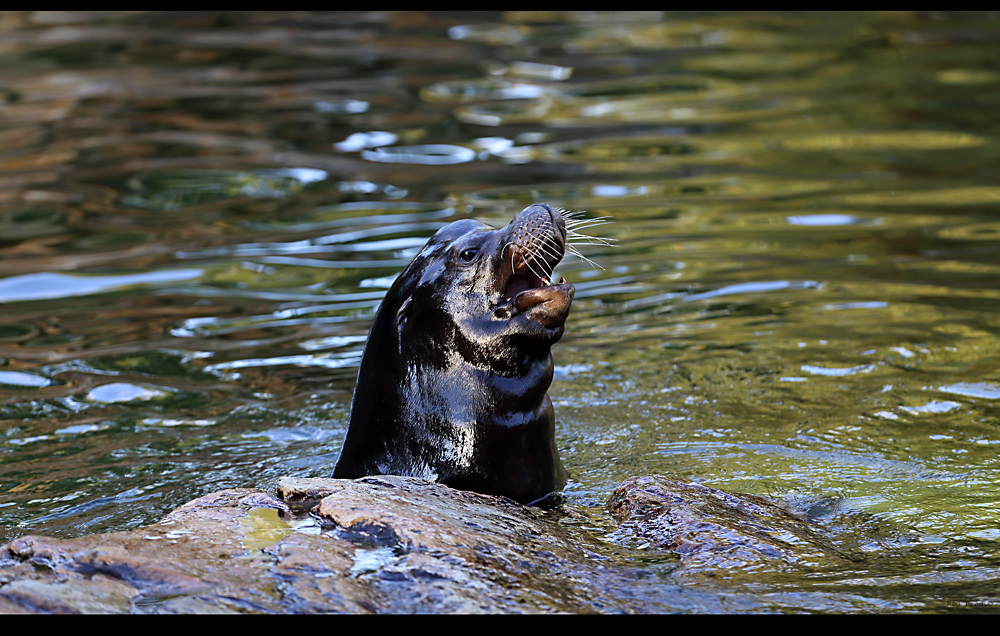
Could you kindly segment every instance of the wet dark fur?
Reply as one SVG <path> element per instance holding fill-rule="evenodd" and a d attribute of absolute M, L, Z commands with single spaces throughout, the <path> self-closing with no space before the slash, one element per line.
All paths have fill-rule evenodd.
<path fill-rule="evenodd" d="M 347 436 L 333 477 L 356 478 L 376 473 L 415 476 L 482 493 L 504 495 L 528 504 L 564 487 L 566 476 L 555 445 L 553 408 L 546 392 L 554 374 L 550 349 L 561 337 L 575 289 L 564 282 L 552 285 L 551 272 L 566 250 L 566 225 L 559 211 L 544 204 L 526 207 L 507 227 L 496 229 L 473 220 L 456 221 L 440 229 L 398 277 L 381 304 L 371 330 L 360 367 Z"/>

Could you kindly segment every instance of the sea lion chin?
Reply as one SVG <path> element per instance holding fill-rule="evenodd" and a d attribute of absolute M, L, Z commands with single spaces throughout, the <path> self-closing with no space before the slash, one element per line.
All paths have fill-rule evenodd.
<path fill-rule="evenodd" d="M 554 374 L 550 348 L 561 338 L 576 288 L 569 283 L 551 281 L 552 271 L 566 251 L 567 229 L 560 210 L 538 203 L 523 210 L 505 227 L 498 229 L 473 220 L 458 220 L 440 229 L 397 278 L 378 308 L 364 352 L 353 399 L 348 431 L 333 478 L 357 478 L 378 473 L 420 477 L 458 488 L 508 497 L 524 503 L 532 503 L 565 486 L 566 475 L 555 444 L 553 407 L 546 393 Z"/>

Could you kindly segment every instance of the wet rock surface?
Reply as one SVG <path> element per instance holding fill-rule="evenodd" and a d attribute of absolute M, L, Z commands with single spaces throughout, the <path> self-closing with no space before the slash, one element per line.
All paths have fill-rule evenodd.
<path fill-rule="evenodd" d="M 726 492 L 656 476 L 635 477 L 620 485 L 607 505 L 623 533 L 644 540 L 640 550 L 625 550 L 619 562 L 602 557 L 558 520 L 570 513 L 523 506 L 511 500 L 466 492 L 412 478 L 383 476 L 352 480 L 282 478 L 274 495 L 259 490 L 225 490 L 188 502 L 157 523 L 139 530 L 65 540 L 26 535 L 0 548 L 0 612 L 11 613 L 412 612 L 509 613 L 554 612 L 653 612 L 715 609 L 721 611 L 754 603 L 702 587 L 680 585 L 678 575 L 731 570 L 748 571 L 806 566 L 819 560 L 844 558 L 800 516 L 762 498 Z M 660 555 L 666 565 L 661 575 L 628 564 L 644 554 Z"/>
<path fill-rule="evenodd" d="M 845 563 L 861 558 L 839 546 L 818 531 L 805 512 L 762 497 L 743 493 L 735 493 L 656 475 L 630 477 L 614 491 L 606 507 L 623 532 L 644 540 L 644 546 L 649 549 L 675 553 L 680 557 L 681 566 L 676 574 L 688 576 L 700 574 L 712 575 L 761 571 L 778 571 L 804 567 L 828 567 L 838 561 Z"/>

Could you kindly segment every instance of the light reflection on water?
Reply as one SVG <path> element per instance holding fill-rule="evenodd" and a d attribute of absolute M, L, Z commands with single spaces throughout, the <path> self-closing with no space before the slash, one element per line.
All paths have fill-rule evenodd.
<path fill-rule="evenodd" d="M 1000 76 L 992 70 L 1000 26 L 993 17 L 910 14 L 823 15 L 512 12 L 473 25 L 447 14 L 243 14 L 222 28 L 209 15 L 32 13 L 8 14 L 0 74 L 0 523 L 4 541 L 29 532 L 74 536 L 148 524 L 194 496 L 233 486 L 269 487 L 281 475 L 326 476 L 339 450 L 364 337 L 383 290 L 436 228 L 468 215 L 500 223 L 537 200 L 612 221 L 592 230 L 615 243 L 581 248 L 600 268 L 570 257 L 558 269 L 578 289 L 566 335 L 556 348 L 555 402 L 561 448 L 572 475 L 566 498 L 613 537 L 599 507 L 622 478 L 654 472 L 820 506 L 852 529 L 870 515 L 891 528 L 867 549 L 873 558 L 851 573 L 822 572 L 812 608 L 929 610 L 995 596 L 996 575 L 998 359 L 999 150 L 995 116 Z M 789 583 L 757 581 L 764 595 Z"/>

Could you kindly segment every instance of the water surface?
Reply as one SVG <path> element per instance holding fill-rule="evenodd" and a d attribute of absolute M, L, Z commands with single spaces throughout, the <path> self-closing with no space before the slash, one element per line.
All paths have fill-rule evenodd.
<path fill-rule="evenodd" d="M 545 202 L 611 221 L 590 230 L 616 243 L 580 248 L 595 264 L 569 257 L 557 270 L 578 288 L 551 390 L 564 460 L 571 473 L 565 502 L 583 513 L 572 523 L 595 536 L 593 548 L 614 559 L 630 548 L 601 509 L 612 489 L 627 476 L 653 472 L 796 502 L 859 557 L 850 567 L 797 573 L 722 573 L 709 588 L 727 603 L 676 602 L 670 559 L 650 556 L 645 568 L 665 586 L 660 611 L 983 611 L 1000 605 L 1000 506 L 997 501 L 1000 394 L 1000 124 L 1000 22 L 992 14 L 570 13 L 271 13 L 207 14 L 8 12 L 0 21 L 0 542 L 33 532 L 68 538 L 149 524 L 195 496 L 233 486 L 271 487 L 279 475 L 327 476 L 344 437 L 356 370 L 373 313 L 393 278 L 440 225 L 468 216 L 503 225 L 530 202 Z"/>

